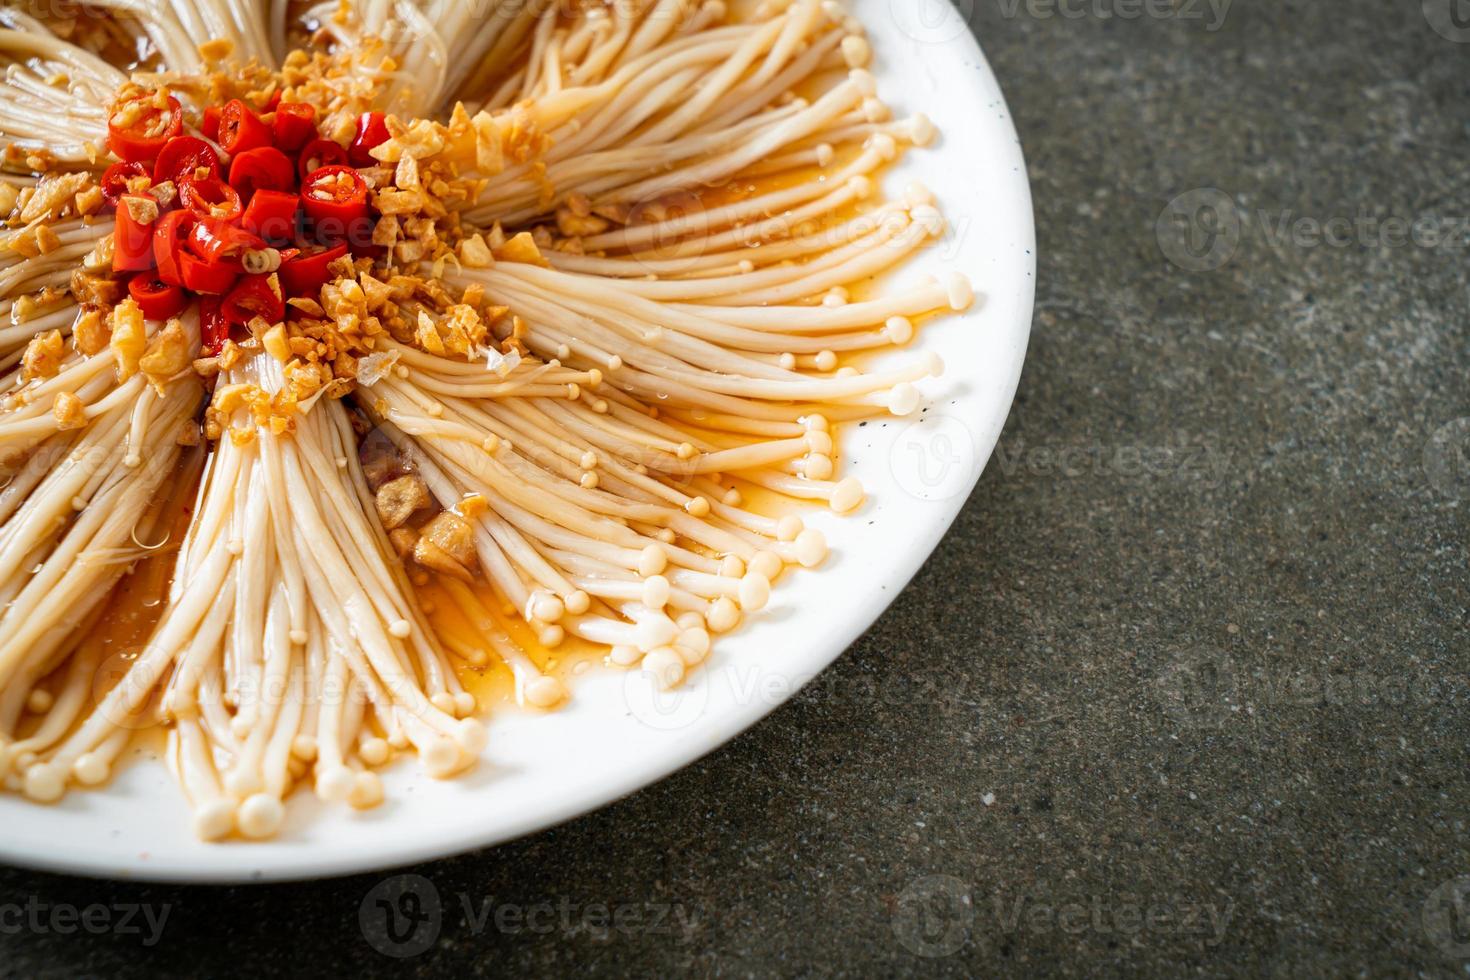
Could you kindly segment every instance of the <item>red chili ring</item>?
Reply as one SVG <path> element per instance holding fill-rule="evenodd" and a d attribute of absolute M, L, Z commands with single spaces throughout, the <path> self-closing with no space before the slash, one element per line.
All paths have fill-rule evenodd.
<path fill-rule="evenodd" d="M 370 219 L 368 185 L 355 168 L 340 165 L 320 168 L 309 176 L 302 184 L 301 194 L 303 211 L 314 222 L 318 238 L 323 241 L 359 240 L 360 224 Z"/>
<path fill-rule="evenodd" d="M 153 265 L 152 243 L 153 235 L 153 221 L 146 224 L 136 221 L 127 205 L 127 200 L 134 195 L 124 195 L 119 202 L 114 222 L 113 270 L 117 272 L 137 272 L 149 270 Z M 150 206 L 157 206 L 150 196 L 142 199 Z"/>
<path fill-rule="evenodd" d="M 234 99 L 224 105 L 221 111 L 218 143 L 231 156 L 259 147 L 271 145 L 272 137 L 270 127 L 240 99 Z"/>
<path fill-rule="evenodd" d="M 180 201 L 184 207 L 200 216 L 230 220 L 236 220 L 243 212 L 243 206 L 238 192 L 219 178 L 196 180 L 186 178 L 179 183 Z"/>
<path fill-rule="evenodd" d="M 269 241 L 290 241 L 296 237 L 298 212 L 300 207 L 299 194 L 262 189 L 255 192 L 241 219 L 242 227 Z"/>
<path fill-rule="evenodd" d="M 188 237 L 187 244 L 191 252 L 208 262 L 215 263 L 238 257 L 244 251 L 264 248 L 265 244 L 259 237 L 229 221 L 212 218 L 200 218 L 194 225 Z"/>
<path fill-rule="evenodd" d="M 276 146 L 288 152 L 297 152 L 318 134 L 315 123 L 316 109 L 312 104 L 282 102 L 277 106 L 273 123 L 273 130 Z"/>
<path fill-rule="evenodd" d="M 179 285 L 166 283 L 150 272 L 143 272 L 133 277 L 128 284 L 129 294 L 141 309 L 145 318 L 151 320 L 167 319 L 176 316 L 183 310 L 186 301 L 184 293 Z"/>
<path fill-rule="evenodd" d="M 137 177 L 151 178 L 148 168 L 140 162 L 121 162 L 109 166 L 104 173 L 100 185 L 105 202 L 109 205 L 115 205 L 122 195 L 129 193 L 128 180 Z"/>
<path fill-rule="evenodd" d="M 229 292 L 241 273 L 240 264 L 233 262 L 208 262 L 186 251 L 179 254 L 179 264 L 184 288 L 194 293 L 203 294 L 221 295 Z"/>
<path fill-rule="evenodd" d="M 369 152 L 392 137 L 386 126 L 384 114 L 380 112 L 367 112 L 358 117 L 356 134 L 349 148 L 349 162 L 356 167 L 378 166 L 379 162 Z"/>
<path fill-rule="evenodd" d="M 291 161 L 282 151 L 274 147 L 260 147 L 240 153 L 231 162 L 229 173 L 229 183 L 247 203 L 258 190 L 293 191 L 296 183 L 296 173 Z"/>
<path fill-rule="evenodd" d="M 153 256 L 159 279 L 168 284 L 183 285 L 180 257 L 197 217 L 192 211 L 179 210 L 167 213 L 157 223 L 154 229 L 152 244 Z"/>
<path fill-rule="evenodd" d="M 145 113 L 137 120 L 125 127 L 116 126 L 111 120 L 122 107 L 115 107 L 109 115 L 107 145 L 121 159 L 128 162 L 148 162 L 154 159 L 167 142 L 182 131 L 183 115 L 181 106 L 177 99 L 169 96 L 165 122 L 157 133 L 151 131 L 154 127 L 146 124 L 159 114 L 160 110 L 150 105 Z M 126 102 L 150 102 L 154 97 L 150 94 L 139 96 Z"/>
<path fill-rule="evenodd" d="M 329 278 L 328 267 L 335 261 L 348 253 L 348 247 L 343 244 L 310 254 L 301 254 L 284 261 L 279 271 L 280 278 L 285 294 L 294 297 L 315 297 Z"/>
<path fill-rule="evenodd" d="M 349 161 L 347 151 L 339 144 L 332 140 L 324 138 L 316 138 L 307 143 L 300 153 L 298 160 L 298 175 L 303 182 L 314 172 L 324 167 L 345 164 Z"/>
<path fill-rule="evenodd" d="M 222 312 L 226 320 L 232 324 L 245 324 L 258 316 L 273 324 L 278 322 L 283 318 L 285 310 L 284 297 L 271 286 L 269 273 L 243 276 L 225 297 L 222 307 Z"/>
<path fill-rule="evenodd" d="M 225 343 L 229 340 L 230 324 L 224 317 L 222 311 L 222 301 L 219 296 L 205 295 L 200 297 L 199 304 L 201 326 L 202 352 L 205 356 L 214 356 L 220 353 Z"/>
<path fill-rule="evenodd" d="M 173 181 L 176 185 L 185 179 L 198 179 L 198 171 L 204 169 L 208 171 L 207 178 L 218 178 L 220 174 L 220 160 L 214 148 L 206 141 L 197 137 L 184 135 L 169 140 L 159 154 L 153 172 L 154 182 Z"/>

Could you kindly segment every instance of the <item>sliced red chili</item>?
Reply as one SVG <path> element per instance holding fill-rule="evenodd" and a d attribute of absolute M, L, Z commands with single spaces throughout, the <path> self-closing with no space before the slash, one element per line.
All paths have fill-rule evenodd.
<path fill-rule="evenodd" d="M 293 191 L 296 183 L 295 169 L 290 159 L 280 150 L 274 147 L 260 147 L 240 153 L 230 163 L 229 182 L 247 203 L 257 190 Z"/>
<path fill-rule="evenodd" d="M 234 99 L 224 105 L 221 111 L 218 139 L 221 147 L 232 156 L 254 148 L 271 145 L 272 139 L 271 128 L 240 99 Z"/>
<path fill-rule="evenodd" d="M 341 145 L 330 139 L 316 138 L 305 145 L 298 158 L 298 174 L 303 182 L 314 172 L 324 167 L 348 163 L 348 153 Z"/>
<path fill-rule="evenodd" d="M 153 234 L 152 248 L 159 279 L 171 285 L 183 285 L 180 255 L 198 217 L 192 211 L 180 210 L 167 213 L 157 222 Z"/>
<path fill-rule="evenodd" d="M 303 253 L 285 260 L 279 270 L 280 278 L 285 294 L 292 297 L 315 297 L 329 278 L 328 268 L 333 262 L 347 254 L 349 248 L 344 244 L 312 253 Z"/>
<path fill-rule="evenodd" d="M 132 277 L 128 286 L 130 296 L 137 303 L 146 319 L 154 320 L 167 319 L 178 315 L 185 306 L 185 295 L 180 286 L 160 281 L 153 273 L 145 272 Z"/>
<path fill-rule="evenodd" d="M 179 255 L 179 265 L 184 287 L 194 293 L 221 295 L 229 292 L 240 275 L 241 269 L 238 263 L 232 261 L 210 262 L 200 258 L 187 251 L 181 251 Z"/>
<path fill-rule="evenodd" d="M 368 240 L 364 228 L 369 219 L 369 190 L 363 177 L 350 166 L 327 166 L 314 171 L 303 184 L 301 194 L 303 210 L 314 223 L 318 239 L 327 242 Z"/>
<path fill-rule="evenodd" d="M 265 247 L 265 243 L 252 233 L 228 221 L 212 218 L 199 218 L 193 227 L 188 238 L 189 249 L 197 256 L 209 262 L 217 262 L 238 257 L 243 251 Z"/>
<path fill-rule="evenodd" d="M 153 172 L 155 182 L 171 181 L 178 185 L 183 179 L 199 179 L 218 178 L 220 174 L 220 161 L 215 149 L 206 141 L 197 137 L 184 135 L 176 137 L 168 141 L 159 154 Z M 200 171 L 206 171 L 201 178 Z"/>
<path fill-rule="evenodd" d="M 222 111 L 218 105 L 210 105 L 204 111 L 201 123 L 201 131 L 206 138 L 218 142 L 220 123 Z"/>
<path fill-rule="evenodd" d="M 109 116 L 107 146 L 121 159 L 128 162 L 149 162 L 155 159 L 166 143 L 181 132 L 183 121 L 182 109 L 177 99 L 168 97 L 168 109 L 161 109 L 153 104 L 155 96 L 149 94 L 136 97 L 113 107 Z"/>
<path fill-rule="evenodd" d="M 239 194 L 229 185 L 218 178 L 209 178 L 202 180 L 186 178 L 179 183 L 180 200 L 184 207 L 202 217 L 211 217 L 226 220 L 235 220 L 242 214 L 243 207 Z"/>
<path fill-rule="evenodd" d="M 315 123 L 316 109 L 312 104 L 282 102 L 276 108 L 273 129 L 276 146 L 285 151 L 292 152 L 298 151 L 318 135 Z"/>
<path fill-rule="evenodd" d="M 370 151 L 390 139 L 390 134 L 386 126 L 384 113 L 378 112 L 367 112 L 358 117 L 356 134 L 349 148 L 349 162 L 355 167 L 366 167 L 379 165 L 379 161 L 372 157 Z"/>
<path fill-rule="evenodd" d="M 129 193 L 128 182 L 139 177 L 151 180 L 151 176 L 147 167 L 137 162 L 121 162 L 109 166 L 104 173 L 100 184 L 105 202 L 114 206 L 122 195 Z"/>
<path fill-rule="evenodd" d="M 268 99 L 262 111 L 268 113 L 277 111 L 282 99 L 283 91 L 277 88 Z"/>
<path fill-rule="evenodd" d="M 287 241 L 295 237 L 300 199 L 297 194 L 263 189 L 255 192 L 241 219 L 242 227 L 269 241 Z"/>
<path fill-rule="evenodd" d="M 230 323 L 224 316 L 222 310 L 222 299 L 217 296 L 200 296 L 199 307 L 201 328 L 202 352 L 205 356 L 214 356 L 220 353 L 230 334 Z"/>
<path fill-rule="evenodd" d="M 149 270 L 153 267 L 152 244 L 154 221 L 142 222 L 134 218 L 133 209 L 129 207 L 129 200 L 137 201 L 140 212 L 152 209 L 156 212 L 156 202 L 150 197 L 125 195 L 120 198 L 115 218 L 113 265 L 114 271 L 136 272 Z"/>
<path fill-rule="evenodd" d="M 274 286 L 271 282 L 272 274 L 258 274 L 243 276 L 224 299 L 222 310 L 225 319 L 232 324 L 245 324 L 258 316 L 273 324 L 282 320 L 285 311 L 284 298 L 279 291 L 279 280 Z"/>

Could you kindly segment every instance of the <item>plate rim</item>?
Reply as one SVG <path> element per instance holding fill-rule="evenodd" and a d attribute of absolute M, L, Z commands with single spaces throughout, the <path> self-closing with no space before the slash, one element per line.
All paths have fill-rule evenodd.
<path fill-rule="evenodd" d="M 127 881 L 220 885 L 302 881 L 390 871 L 493 847 L 553 828 L 624 799 L 698 762 L 772 714 L 850 650 L 899 596 L 927 562 L 955 522 L 989 464 L 1013 405 L 1029 344 L 1034 313 L 1036 258 L 1034 204 L 1019 136 L 999 82 L 971 26 L 966 22 L 963 31 L 937 45 L 956 49 L 966 68 L 981 75 L 974 94 L 995 92 L 1011 140 L 995 151 L 1017 176 L 1012 185 L 995 189 L 1011 197 L 1024 221 L 1007 232 L 1017 236 L 1025 254 L 1014 324 L 1007 324 L 1010 358 L 999 375 L 1004 379 L 1004 411 L 992 431 L 979 435 L 974 472 L 925 529 L 924 547 L 915 549 L 917 557 L 902 562 L 902 572 L 887 579 L 887 597 L 845 621 L 834 633 L 842 639 L 816 659 L 820 666 L 781 695 L 765 700 L 756 699 L 724 714 L 700 737 L 627 767 L 602 782 L 573 790 L 552 807 L 542 807 L 483 831 L 474 830 L 395 842 L 390 852 L 365 857 L 349 854 L 303 854 L 293 867 L 255 866 L 237 848 L 221 849 L 222 858 L 210 861 L 138 862 L 121 866 L 84 848 L 43 853 L 21 849 L 20 842 L 0 836 L 0 860 L 12 866 L 50 872 Z M 961 12 L 942 0 L 956 18 Z"/>

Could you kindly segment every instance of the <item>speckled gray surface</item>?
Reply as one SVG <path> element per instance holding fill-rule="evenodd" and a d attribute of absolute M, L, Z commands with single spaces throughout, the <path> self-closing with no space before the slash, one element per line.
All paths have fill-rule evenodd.
<path fill-rule="evenodd" d="M 1179 0 L 1170 18 L 1157 3 L 1125 0 L 966 0 L 1013 110 L 1032 169 L 1040 246 L 1038 309 L 1030 358 L 1001 450 L 943 547 L 873 631 L 796 701 L 706 761 L 616 806 L 524 842 L 420 868 L 443 907 L 437 941 L 411 958 L 422 931 L 394 947 L 375 908 L 381 876 L 255 889 L 195 889 L 92 882 L 0 869 L 0 976 L 220 976 L 239 969 L 297 974 L 746 974 L 851 972 L 981 974 L 1444 975 L 1463 973 L 1470 951 L 1470 893 L 1465 742 L 1470 726 L 1464 501 L 1470 497 L 1466 258 L 1470 204 L 1470 34 L 1448 19 L 1449 1 Z M 142 934 L 61 934 L 57 905 L 169 904 L 159 943 Z M 363 900 L 379 922 L 365 934 L 358 921 Z"/>

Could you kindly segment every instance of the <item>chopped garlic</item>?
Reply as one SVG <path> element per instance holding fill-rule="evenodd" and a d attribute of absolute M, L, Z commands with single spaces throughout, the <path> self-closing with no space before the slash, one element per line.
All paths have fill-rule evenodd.
<path fill-rule="evenodd" d="M 153 386 L 162 394 L 165 383 L 189 368 L 193 362 L 188 337 L 179 321 L 171 319 L 163 330 L 156 336 L 146 355 L 140 358 L 138 365 Z"/>
<path fill-rule="evenodd" d="M 357 382 L 366 387 L 370 387 L 388 376 L 401 357 L 400 351 L 389 351 L 370 354 L 358 360 L 356 375 Z"/>
<path fill-rule="evenodd" d="M 87 356 L 95 355 L 107 348 L 110 338 L 110 332 L 100 310 L 83 308 L 79 312 L 72 328 L 72 336 L 73 344 L 77 351 Z"/>
<path fill-rule="evenodd" d="M 60 330 L 51 330 L 34 337 L 27 347 L 22 359 L 22 377 L 27 381 L 38 378 L 52 378 L 58 373 L 65 354 L 65 346 Z"/>
<path fill-rule="evenodd" d="M 127 298 L 114 308 L 110 320 L 111 331 L 110 346 L 116 358 L 119 379 L 125 381 L 138 372 L 141 360 L 147 348 L 146 326 L 142 310 L 133 299 Z"/>
<path fill-rule="evenodd" d="M 84 427 L 87 423 L 84 404 L 74 393 L 65 391 L 58 393 L 53 404 L 53 415 L 56 420 L 58 429 L 65 431 Z"/>
<path fill-rule="evenodd" d="M 521 362 L 521 356 L 519 350 L 514 348 L 507 354 L 503 354 L 491 346 L 484 351 L 487 363 L 487 368 L 502 378 L 508 376 Z"/>

